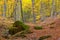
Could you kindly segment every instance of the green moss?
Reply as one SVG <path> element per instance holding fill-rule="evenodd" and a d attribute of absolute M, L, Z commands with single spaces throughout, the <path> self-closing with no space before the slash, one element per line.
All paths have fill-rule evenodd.
<path fill-rule="evenodd" d="M 43 29 L 43 27 L 41 26 L 35 26 L 34 29 L 39 30 Z"/>
<path fill-rule="evenodd" d="M 13 27 L 16 27 L 24 25 L 24 23 L 20 21 L 16 21 L 13 23 Z"/>
<path fill-rule="evenodd" d="M 24 24 L 23 26 L 22 26 L 24 30 L 28 30 L 29 28 L 29 26 Z"/>
<path fill-rule="evenodd" d="M 22 29 L 20 30 L 25 30 L 29 29 L 29 26 L 27 25 L 22 22 L 18 21 L 16 21 L 13 25 L 13 27 L 16 27 Z"/>
<path fill-rule="evenodd" d="M 43 40 L 51 37 L 51 35 L 46 35 L 48 36 L 43 36 L 39 38 L 39 40 Z"/>
<path fill-rule="evenodd" d="M 29 26 L 23 23 L 24 22 L 17 21 L 13 23 L 13 27 L 9 29 L 9 33 L 13 35 L 14 34 L 21 31 L 28 30 L 29 30 Z"/>

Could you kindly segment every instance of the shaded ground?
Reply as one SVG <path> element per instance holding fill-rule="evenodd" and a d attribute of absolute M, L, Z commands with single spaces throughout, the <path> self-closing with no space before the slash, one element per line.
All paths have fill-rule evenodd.
<path fill-rule="evenodd" d="M 17 38 L 15 37 L 9 40 L 38 40 L 39 38 L 39 37 L 47 35 L 51 35 L 51 37 L 44 40 L 60 40 L 60 18 L 49 18 L 45 20 L 45 21 L 38 24 L 27 23 L 25 24 L 30 25 L 30 30 L 34 32 L 32 34 L 28 34 L 25 36 L 28 36 L 24 38 L 18 37 Z M 43 27 L 43 29 L 41 30 L 35 30 L 34 27 L 36 25 L 38 25 Z M 6 40 L 2 38 L 1 40 Z M 52 27 L 52 28 L 51 29 L 51 27 Z"/>

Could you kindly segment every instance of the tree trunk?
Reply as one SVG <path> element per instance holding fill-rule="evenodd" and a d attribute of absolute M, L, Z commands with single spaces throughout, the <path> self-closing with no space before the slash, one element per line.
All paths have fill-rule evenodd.
<path fill-rule="evenodd" d="M 36 16 L 34 10 L 34 0 L 32 0 L 32 8 L 33 18 L 33 22 L 36 23 Z"/>
<path fill-rule="evenodd" d="M 20 6 L 21 12 L 22 20 L 24 23 L 24 19 L 22 7 L 22 0 L 20 0 Z"/>
<path fill-rule="evenodd" d="M 6 0 L 4 0 L 4 9 L 2 15 L 4 17 L 6 17 Z"/>
<path fill-rule="evenodd" d="M 54 17 L 56 14 L 55 9 L 56 11 L 55 6 L 55 0 L 52 0 L 52 6 L 51 13 L 51 17 Z"/>
<path fill-rule="evenodd" d="M 44 10 L 45 10 L 44 7 L 45 7 L 43 2 L 41 1 L 43 0 L 41 0 L 40 5 L 41 3 L 40 8 L 40 13 L 41 17 L 40 19 L 42 22 L 43 20 L 44 22 L 45 16 L 44 13 L 45 15 Z"/>

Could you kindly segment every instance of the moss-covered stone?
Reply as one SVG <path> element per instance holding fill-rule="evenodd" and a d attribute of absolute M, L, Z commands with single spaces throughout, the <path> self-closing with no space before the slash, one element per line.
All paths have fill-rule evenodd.
<path fill-rule="evenodd" d="M 9 33 L 13 35 L 14 34 L 21 31 L 28 30 L 29 28 L 30 27 L 22 22 L 18 21 L 17 21 L 13 23 L 13 27 L 9 29 Z"/>

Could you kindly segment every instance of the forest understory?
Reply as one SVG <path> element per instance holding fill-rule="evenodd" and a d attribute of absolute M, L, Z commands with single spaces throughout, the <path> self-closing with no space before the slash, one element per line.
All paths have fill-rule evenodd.
<path fill-rule="evenodd" d="M 20 22 L 19 24 L 19 21 L 15 22 L 15 25 L 13 21 L 9 19 L 3 18 L 0 17 L 0 40 L 60 40 L 60 18 L 56 17 L 52 18 L 50 17 L 45 20 L 45 21 L 37 23 L 38 24 L 28 23 L 24 23 Z M 14 29 L 17 28 L 16 30 Z M 13 24 L 13 28 L 12 26 Z M 20 25 L 21 25 L 21 26 L 20 27 Z M 25 26 L 22 26 L 23 25 Z M 29 26 L 29 27 L 28 28 L 28 26 Z M 14 30 L 16 31 L 13 31 Z"/>

